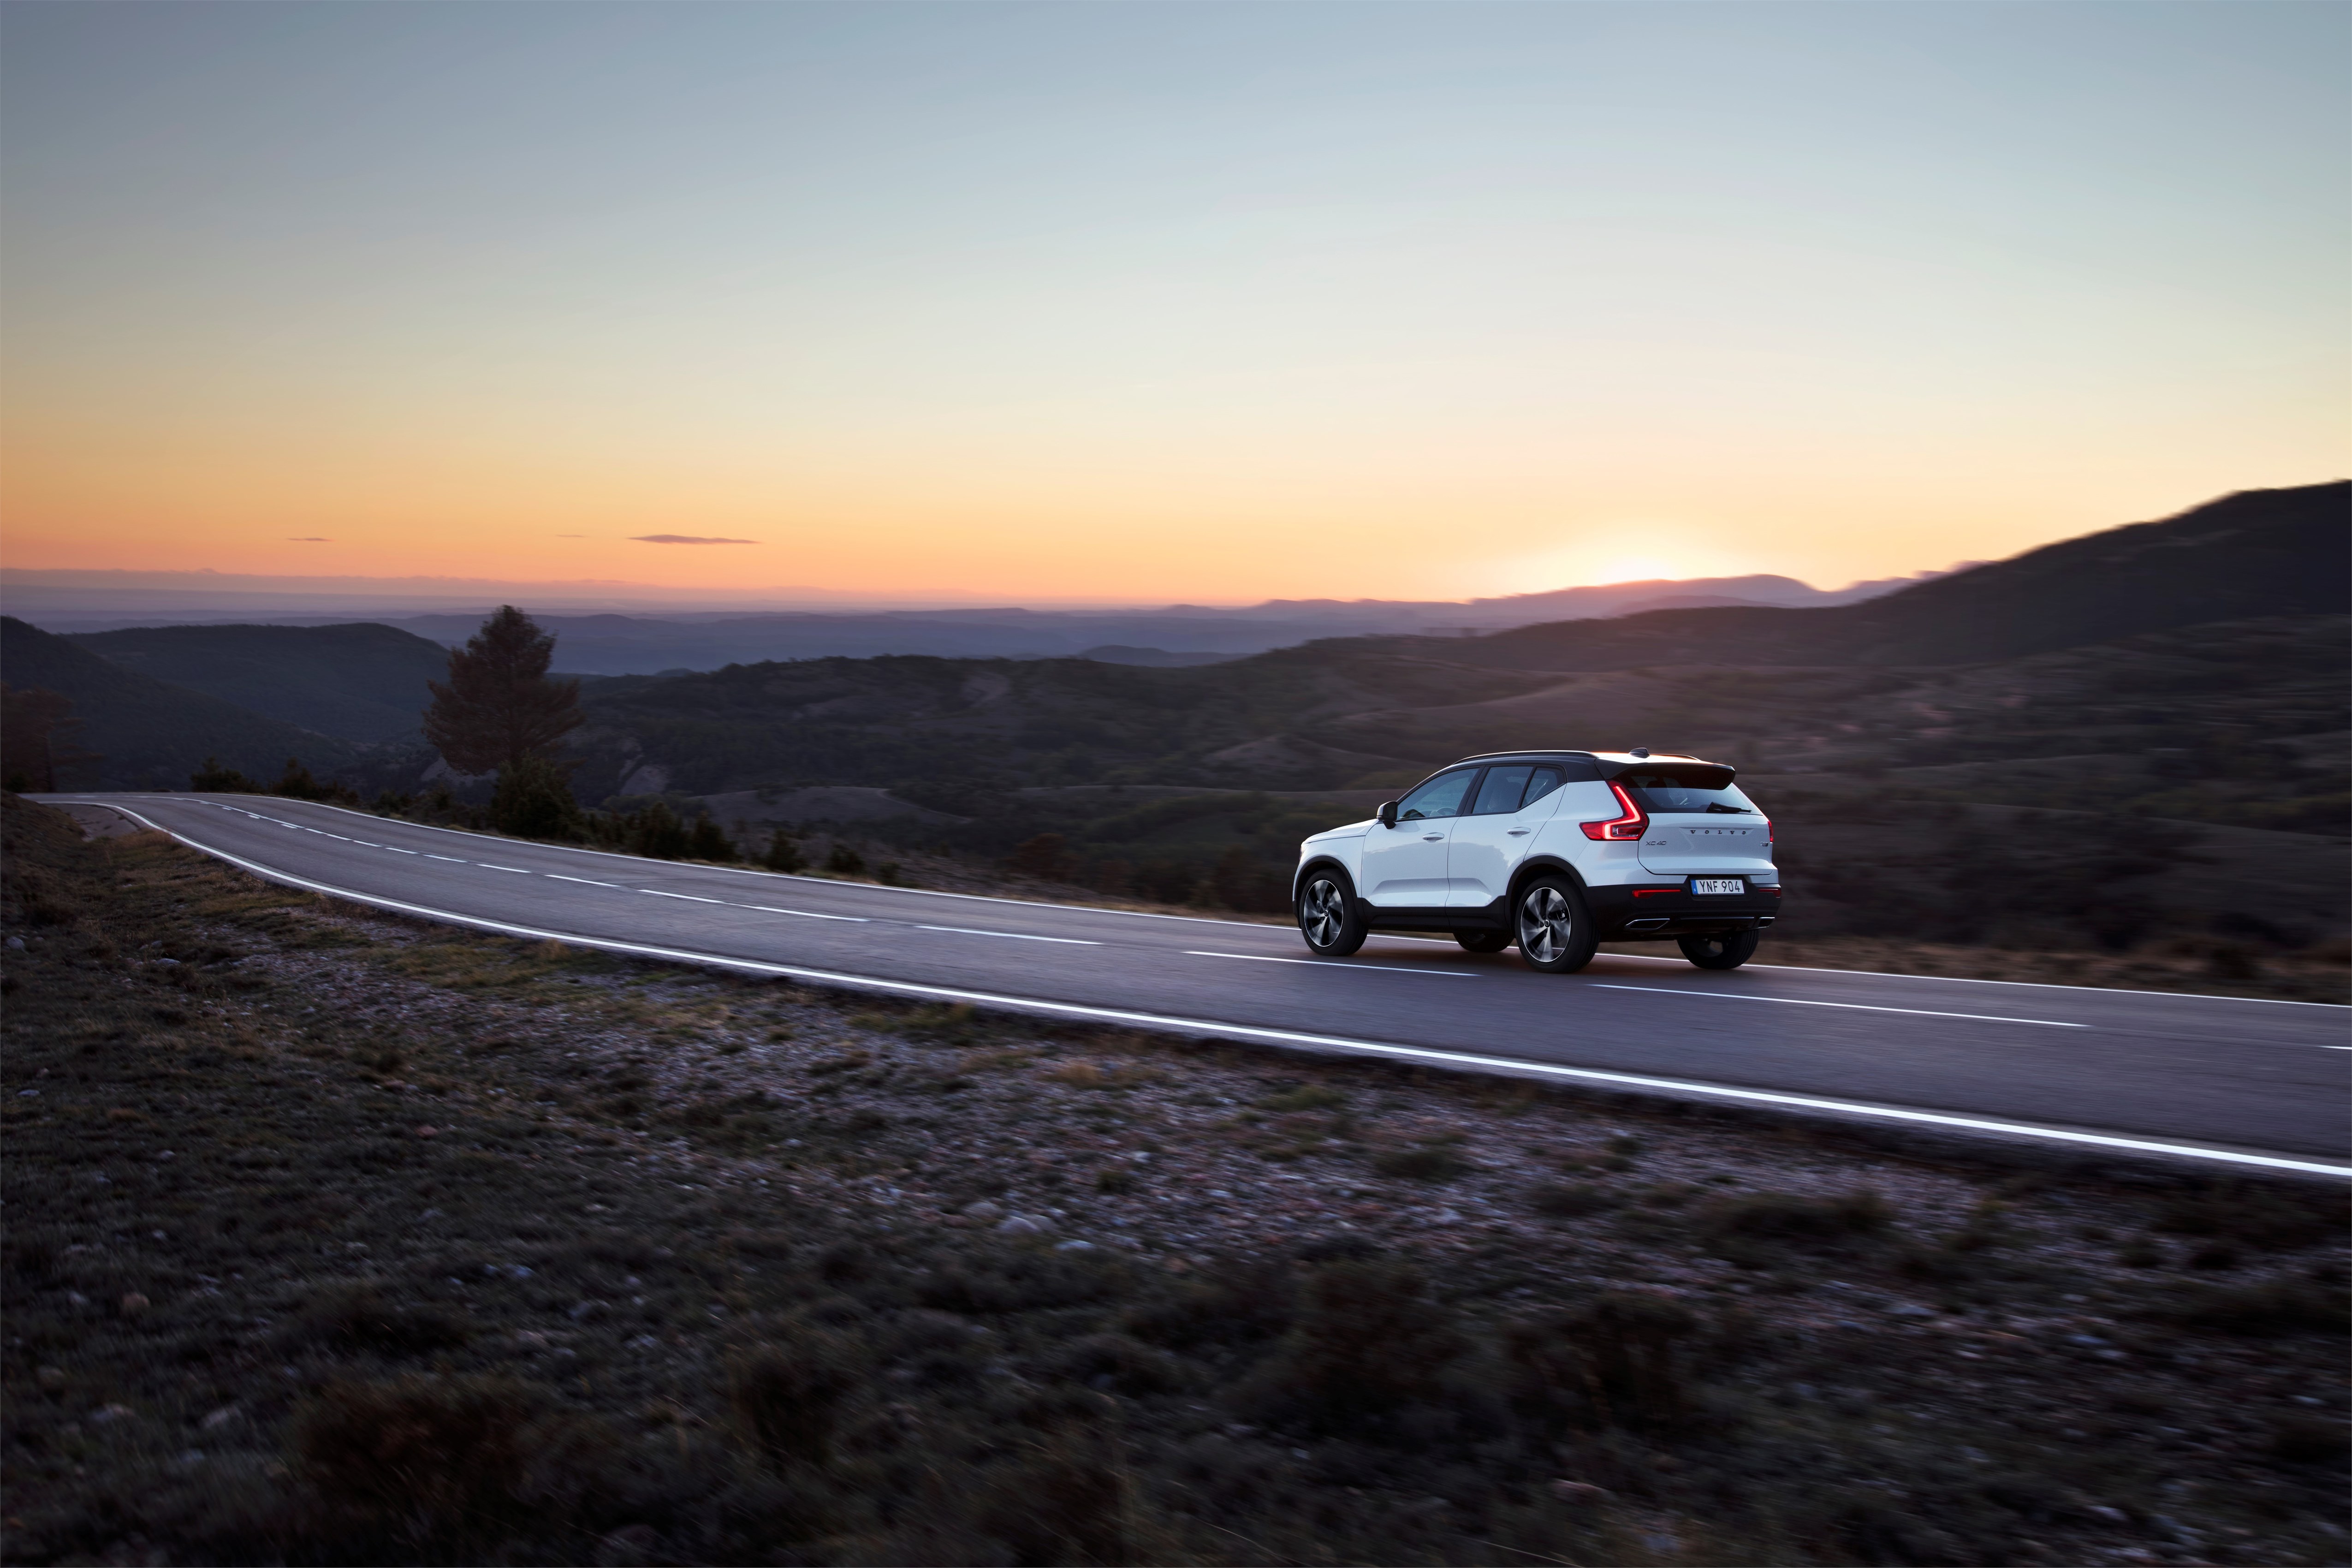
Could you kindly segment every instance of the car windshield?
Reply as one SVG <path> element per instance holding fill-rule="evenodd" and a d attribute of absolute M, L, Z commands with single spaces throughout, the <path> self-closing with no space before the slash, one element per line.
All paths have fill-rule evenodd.
<path fill-rule="evenodd" d="M 1757 814 L 1757 808 L 1734 784 L 1718 788 L 1706 788 L 1670 773 L 1643 771 L 1618 774 L 1614 782 L 1625 789 L 1638 805 L 1650 814 Z"/>
<path fill-rule="evenodd" d="M 1459 814 L 1465 795 L 1476 769 L 1457 769 L 1438 775 L 1425 782 L 1408 794 L 1399 804 L 1397 817 L 1399 821 L 1450 818 Z"/>

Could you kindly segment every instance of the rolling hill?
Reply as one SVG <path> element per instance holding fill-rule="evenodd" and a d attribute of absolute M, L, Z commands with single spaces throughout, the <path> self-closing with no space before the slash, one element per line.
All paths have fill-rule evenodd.
<path fill-rule="evenodd" d="M 2284 615 L 2343 614 L 2352 610 L 2352 481 L 2240 492 L 2166 520 L 2104 531 L 1934 580 L 1856 605 L 1812 609 L 1730 607 L 1658 611 L 1605 621 L 1571 622 L 1506 631 L 1454 651 L 1460 662 L 1491 667 L 1565 670 L 1620 668 L 1652 663 L 1754 666 L 1948 665 L 2011 658 L 2202 623 Z"/>
<path fill-rule="evenodd" d="M 0 616 L 0 668 L 12 687 L 52 689 L 70 699 L 84 726 L 78 742 L 102 757 L 90 776 L 60 780 L 71 787 L 186 788 L 189 774 L 210 755 L 257 778 L 275 778 L 291 755 L 320 773 L 348 770 L 360 759 L 353 744 L 128 668 L 12 616 Z"/>
<path fill-rule="evenodd" d="M 390 626 L 364 623 L 315 627 L 250 625 L 183 626 L 68 635 L 65 639 L 122 668 L 211 695 L 260 714 L 347 742 L 383 742 L 417 737 L 421 712 L 430 699 L 425 683 L 446 671 L 447 651 L 434 641 Z"/>

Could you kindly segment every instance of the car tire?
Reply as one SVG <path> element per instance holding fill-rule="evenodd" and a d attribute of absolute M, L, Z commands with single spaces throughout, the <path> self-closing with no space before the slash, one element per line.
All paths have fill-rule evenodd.
<path fill-rule="evenodd" d="M 1502 952 L 1511 944 L 1512 937 L 1507 931 L 1482 930 L 1468 930 L 1453 932 L 1461 948 L 1475 953 L 1496 953 Z"/>
<path fill-rule="evenodd" d="M 1328 866 L 1311 870 L 1302 882 L 1295 904 L 1295 913 L 1307 946 L 1319 957 L 1333 958 L 1350 956 L 1360 949 L 1370 931 L 1345 873 Z"/>
<path fill-rule="evenodd" d="M 1544 973 L 1564 973 L 1582 970 L 1597 950 L 1597 933 L 1579 888 L 1561 877 L 1545 876 L 1532 879 L 1519 889 L 1514 902 L 1514 931 L 1522 959 L 1530 967 Z"/>
<path fill-rule="evenodd" d="M 1703 969 L 1727 970 L 1738 967 L 1752 957 L 1759 944 L 1759 933 L 1753 929 L 1736 932 L 1686 935 L 1678 939 L 1678 945 L 1690 963 Z"/>

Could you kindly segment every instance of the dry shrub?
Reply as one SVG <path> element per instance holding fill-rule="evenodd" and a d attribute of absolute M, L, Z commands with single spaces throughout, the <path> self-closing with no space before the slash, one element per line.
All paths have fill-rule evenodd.
<path fill-rule="evenodd" d="M 1279 1114 L 1336 1109 L 1346 1105 L 1347 1098 L 1344 1093 L 1325 1086 L 1308 1085 L 1270 1094 L 1255 1101 L 1258 1109 Z"/>
<path fill-rule="evenodd" d="M 1231 1260 L 1217 1266 L 1206 1279 L 1189 1282 L 1171 1294 L 1140 1304 L 1127 1314 L 1127 1328 L 1139 1338 L 1176 1348 L 1261 1341 L 1283 1333 L 1294 1321 L 1297 1291 L 1297 1277 L 1288 1266 L 1274 1260 Z"/>
<path fill-rule="evenodd" d="M 388 1355 L 413 1355 L 462 1345 L 470 1336 L 469 1326 L 457 1315 L 430 1306 L 406 1306 L 385 1301 L 374 1287 L 361 1282 L 329 1286 L 315 1294 L 289 1331 L 289 1340 L 326 1343 L 346 1351 L 372 1352 Z"/>
<path fill-rule="evenodd" d="M 1043 1075 L 1050 1080 L 1078 1089 L 1104 1090 L 1124 1089 L 1157 1081 L 1157 1075 L 1139 1066 L 1113 1064 L 1106 1068 L 1082 1059 L 1053 1069 Z"/>
<path fill-rule="evenodd" d="M 970 1004 L 934 1005 L 919 1007 L 887 1026 L 908 1038 L 949 1045 L 965 1045 L 986 1037 L 991 1032 Z"/>
<path fill-rule="evenodd" d="M 1064 1374 L 1100 1390 L 1113 1390 L 1131 1395 L 1163 1393 L 1183 1384 L 1182 1368 L 1174 1358 L 1124 1333 L 1108 1332 L 1086 1335 L 1070 1342 L 1060 1354 L 1059 1364 Z"/>
<path fill-rule="evenodd" d="M 1424 1278 L 1410 1265 L 1386 1260 L 1342 1260 L 1317 1268 L 1305 1281 L 1297 1321 L 1278 1352 L 1244 1397 L 1278 1417 L 1290 1416 L 1315 1426 L 1337 1427 L 1440 1396 L 1443 1373 L 1468 1347 L 1451 1310 L 1427 1297 Z"/>
<path fill-rule="evenodd" d="M 1615 1426 L 1653 1432 L 1675 1426 L 1687 1415 L 1691 1402 L 1677 1362 L 1676 1344 L 1695 1331 L 1698 1321 L 1685 1308 L 1662 1298 L 1612 1292 L 1576 1310 L 1517 1321 L 1506 1327 L 1503 1345 L 1513 1370 L 1515 1404 L 1545 1425 Z"/>
<path fill-rule="evenodd" d="M 1410 1149 L 1390 1151 L 1376 1155 L 1371 1162 L 1373 1170 L 1381 1176 L 1428 1182 L 1444 1182 L 1460 1174 L 1468 1167 L 1452 1148 L 1443 1145 L 1427 1145 Z"/>
<path fill-rule="evenodd" d="M 2294 1464 L 2340 1463 L 2352 1447 L 2352 1435 L 2342 1421 L 2292 1412 L 2274 1422 L 2268 1451 L 2273 1458 Z"/>
<path fill-rule="evenodd" d="M 968 1315 L 1005 1313 L 1077 1306 L 1098 1299 L 1115 1289 L 1117 1266 L 1114 1262 L 1011 1246 L 940 1267 L 919 1282 L 914 1294 L 923 1306 Z"/>
<path fill-rule="evenodd" d="M 2341 1193 L 2286 1194 L 2273 1188 L 2224 1184 L 2205 1191 L 2176 1197 L 2161 1207 L 2152 1226 L 2157 1230 L 2222 1240 L 2263 1248 L 2294 1249 L 2346 1234 L 2346 1198 Z"/>
<path fill-rule="evenodd" d="M 2326 1289 L 2308 1281 L 2286 1279 L 2238 1287 L 2216 1287 L 2199 1291 L 2186 1299 L 2178 1315 L 2188 1326 L 2255 1337 L 2269 1337 L 2300 1331 L 2342 1334 L 2352 1329 L 2352 1314 L 2341 1290 Z"/>
<path fill-rule="evenodd" d="M 8 880 L 24 920 L 34 926 L 72 927 L 83 921 L 85 910 L 66 893 L 54 878 L 38 867 L 25 864 L 19 860 Z"/>
<path fill-rule="evenodd" d="M 1116 1564 L 1135 1560 L 1129 1546 L 1128 1481 L 1122 1469 L 1097 1445 L 1074 1437 L 1055 1442 L 1024 1461 L 995 1470 L 982 1489 L 975 1512 L 978 1528 L 1008 1548 L 1011 1561 L 1021 1563 Z"/>
<path fill-rule="evenodd" d="M 1704 1207 L 1697 1215 L 1697 1227 L 1721 1255 L 1739 1263 L 1756 1267 L 1769 1261 L 1769 1249 L 1774 1243 L 1808 1248 L 1842 1249 L 1886 1231 L 1892 1215 L 1877 1193 L 1864 1189 L 1825 1199 L 1789 1194 L 1759 1193 L 1719 1200 Z"/>
<path fill-rule="evenodd" d="M 329 1384 L 297 1415 L 291 1434 L 296 1468 L 336 1521 L 387 1527 L 413 1542 L 436 1542 L 446 1550 L 468 1542 L 489 1542 L 533 1522 L 544 1530 L 572 1520 L 608 1483 L 614 1444 L 600 1423 L 551 1408 L 541 1393 L 499 1378 L 466 1377 Z"/>
<path fill-rule="evenodd" d="M 1541 1184 L 1529 1192 L 1529 1205 L 1538 1213 L 1553 1217 L 1576 1217 L 1601 1211 L 1616 1205 L 1620 1200 L 1615 1194 L 1593 1183 Z"/>
<path fill-rule="evenodd" d="M 730 1414 L 746 1443 L 776 1467 L 795 1463 L 822 1466 L 830 1461 L 833 1439 L 845 1405 L 862 1381 L 863 1348 L 844 1335 L 804 1330 L 785 1342 L 757 1345 L 738 1352 L 728 1363 L 727 1398 Z"/>

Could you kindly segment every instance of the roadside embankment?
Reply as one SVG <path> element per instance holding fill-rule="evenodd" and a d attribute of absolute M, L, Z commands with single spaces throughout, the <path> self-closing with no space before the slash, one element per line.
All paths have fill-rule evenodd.
<path fill-rule="evenodd" d="M 893 1005 L 410 923 L 257 883 L 150 833 L 84 839 L 63 814 L 5 798 L 5 895 L 7 1562 L 2336 1562 L 2346 1433 L 2344 1194 L 2324 1185 L 2117 1179 L 1871 1149 L 1844 1135 L 1434 1074 Z"/>

